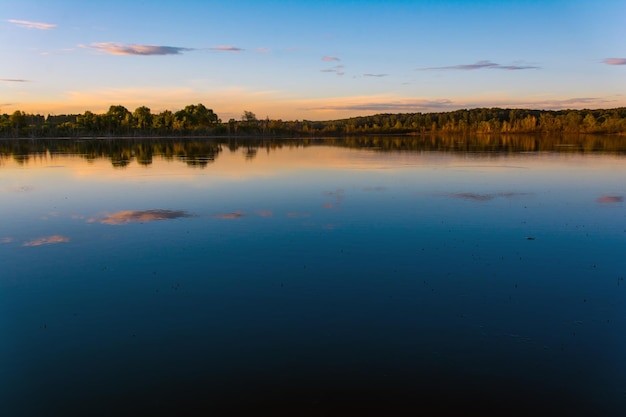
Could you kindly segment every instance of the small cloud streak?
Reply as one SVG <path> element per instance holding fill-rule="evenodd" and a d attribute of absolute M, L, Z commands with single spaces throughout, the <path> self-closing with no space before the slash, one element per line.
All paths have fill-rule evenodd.
<path fill-rule="evenodd" d="M 152 210 L 134 211 L 130 210 L 120 211 L 106 216 L 102 218 L 92 218 L 88 219 L 88 223 L 97 222 L 104 224 L 115 225 L 122 225 L 134 222 L 138 222 L 143 223 L 147 222 L 192 217 L 192 215 L 184 211 L 176 210 L 167 210 L 156 209 Z"/>
<path fill-rule="evenodd" d="M 602 204 L 619 203 L 624 201 L 624 198 L 621 196 L 602 196 L 597 199 L 597 202 Z"/>
<path fill-rule="evenodd" d="M 484 194 L 474 193 L 455 193 L 447 194 L 447 196 L 458 199 L 468 200 L 475 201 L 489 201 L 499 197 L 502 198 L 510 198 L 518 196 L 525 195 L 522 193 L 505 192 L 501 193 Z"/>
<path fill-rule="evenodd" d="M 13 238 L 9 237 L 5 237 L 1 239 L 0 242 L 4 244 L 12 243 L 13 242 Z"/>
<path fill-rule="evenodd" d="M 288 217 L 293 218 L 307 218 L 311 216 L 309 213 L 290 212 L 288 212 L 287 215 Z"/>
<path fill-rule="evenodd" d="M 23 83 L 30 82 L 29 80 L 23 79 L 16 79 L 0 78 L 0 81 L 3 82 L 12 82 Z"/>
<path fill-rule="evenodd" d="M 618 66 L 619 65 L 626 65 L 626 58 L 607 58 L 603 60 L 603 64 L 604 63 L 608 65 Z"/>
<path fill-rule="evenodd" d="M 536 66 L 520 65 L 504 65 L 482 60 L 484 61 L 479 61 L 473 64 L 464 64 L 449 66 L 438 67 L 434 67 L 418 68 L 422 71 L 443 70 L 468 70 L 489 69 L 512 70 L 538 69 L 541 68 Z"/>
<path fill-rule="evenodd" d="M 362 75 L 365 77 L 385 77 L 389 75 L 387 74 L 377 74 L 367 73 Z"/>
<path fill-rule="evenodd" d="M 209 50 L 225 52 L 229 52 L 238 53 L 244 51 L 244 49 L 233 46 L 227 45 L 220 45 L 222 46 L 217 46 L 208 48 Z"/>
<path fill-rule="evenodd" d="M 238 219 L 245 216 L 245 213 L 238 211 L 237 212 L 225 213 L 214 215 L 213 217 L 220 219 L 225 219 L 229 220 Z"/>
<path fill-rule="evenodd" d="M 53 29 L 57 27 L 56 24 L 45 23 L 41 22 L 36 22 L 24 20 L 9 19 L 7 21 L 16 25 L 19 27 L 30 29 L 47 30 Z"/>
<path fill-rule="evenodd" d="M 329 56 L 324 56 L 320 59 L 325 62 L 339 61 L 341 60 L 337 57 Z"/>
<path fill-rule="evenodd" d="M 271 52 L 271 49 L 266 47 L 260 47 L 255 50 L 256 53 L 262 54 L 266 54 Z"/>
<path fill-rule="evenodd" d="M 85 47 L 113 55 L 137 55 L 141 56 L 160 55 L 178 55 L 184 52 L 196 50 L 192 48 L 165 46 L 151 45 L 129 44 L 103 42 L 99 43 L 93 43 Z"/>
<path fill-rule="evenodd" d="M 273 216 L 273 212 L 270 210 L 260 210 L 256 212 L 259 216 L 264 217 L 271 217 Z"/>
<path fill-rule="evenodd" d="M 435 109 L 445 109 L 453 105 L 452 100 L 443 99 L 438 100 L 403 100 L 381 101 L 374 101 L 359 103 L 352 103 L 322 106 L 318 107 L 308 108 L 305 110 L 339 111 L 378 111 L 385 112 L 389 111 L 394 112 L 411 112 Z"/>
<path fill-rule="evenodd" d="M 39 238 L 26 242 L 24 242 L 22 246 L 26 247 L 30 247 L 46 245 L 50 244 L 65 243 L 71 240 L 67 237 L 59 235 L 53 235 L 51 236 L 43 237 Z"/>

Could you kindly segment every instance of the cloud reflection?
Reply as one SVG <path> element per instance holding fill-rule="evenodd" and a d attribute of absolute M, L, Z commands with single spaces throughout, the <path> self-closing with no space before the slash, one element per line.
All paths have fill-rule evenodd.
<path fill-rule="evenodd" d="M 623 202 L 624 198 L 621 196 L 602 196 L 597 199 L 598 204 L 599 203 L 604 203 L 602 204 L 611 203 L 616 203 Z"/>
<path fill-rule="evenodd" d="M 245 213 L 238 211 L 237 212 L 225 213 L 214 215 L 213 217 L 220 219 L 226 219 L 230 220 L 234 219 L 238 219 L 245 216 Z"/>
<path fill-rule="evenodd" d="M 44 245 L 62 243 L 69 242 L 70 240 L 69 238 L 64 236 L 58 235 L 51 235 L 53 236 L 42 237 L 26 242 L 24 242 L 22 246 L 27 247 L 39 246 Z"/>
<path fill-rule="evenodd" d="M 131 210 L 121 211 L 107 215 L 103 218 L 92 218 L 87 221 L 90 222 L 98 222 L 103 224 L 116 225 L 120 225 L 135 222 L 142 222 L 140 223 L 156 221 L 191 217 L 193 216 L 185 211 L 177 210 L 167 210 L 156 209 L 152 210 L 135 211 Z"/>
<path fill-rule="evenodd" d="M 504 198 L 509 198 L 525 194 L 521 193 L 508 192 L 498 193 L 490 193 L 484 194 L 467 192 L 465 193 L 451 193 L 446 195 L 453 198 L 476 201 L 489 201 L 499 197 Z"/>

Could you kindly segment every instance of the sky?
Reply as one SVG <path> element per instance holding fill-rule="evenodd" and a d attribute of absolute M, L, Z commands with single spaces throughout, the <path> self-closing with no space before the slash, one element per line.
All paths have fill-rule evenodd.
<path fill-rule="evenodd" d="M 626 106 L 626 0 L 430 1 L 410 0 L 190 1 L 70 1 L 0 0 L 0 114 L 19 110 L 38 114 L 105 113 L 111 105 L 123 105 L 131 111 L 145 105 L 155 113 L 201 103 L 212 110 L 224 121 L 241 118 L 243 111 L 252 111 L 259 118 L 291 120 L 327 120 L 381 113 L 433 112 L 482 107 L 553 109 L 609 108 Z"/>

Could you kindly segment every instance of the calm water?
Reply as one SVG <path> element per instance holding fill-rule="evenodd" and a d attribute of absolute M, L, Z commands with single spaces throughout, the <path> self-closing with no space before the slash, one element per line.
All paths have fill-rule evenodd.
<path fill-rule="evenodd" d="M 557 140 L 544 150 L 534 139 L 481 144 L 466 140 L 443 141 L 391 138 L 318 141 L 173 141 L 129 140 L 1 142 L 0 160 L 0 409 L 5 416 L 152 415 L 445 415 L 573 415 L 620 416 L 626 408 L 626 147 Z"/>

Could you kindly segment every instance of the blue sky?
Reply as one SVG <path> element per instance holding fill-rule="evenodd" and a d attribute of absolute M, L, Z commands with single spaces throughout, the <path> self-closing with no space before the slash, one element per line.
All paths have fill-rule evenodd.
<path fill-rule="evenodd" d="M 0 113 L 18 110 L 46 114 L 105 112 L 111 104 L 121 104 L 132 110 L 144 104 L 154 111 L 177 110 L 188 104 L 203 103 L 224 119 L 239 118 L 245 109 L 263 118 L 322 120 L 379 113 L 443 111 L 474 107 L 583 108 L 608 108 L 626 105 L 626 2 L 622 0 L 590 1 L 374 1 L 110 1 L 106 2 L 3 0 L 0 15 Z"/>

